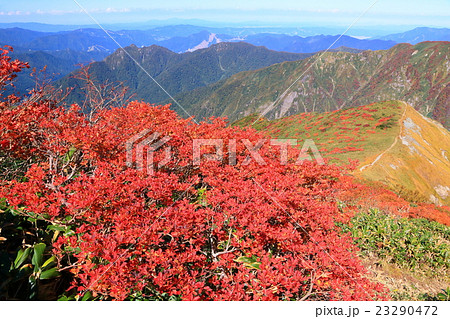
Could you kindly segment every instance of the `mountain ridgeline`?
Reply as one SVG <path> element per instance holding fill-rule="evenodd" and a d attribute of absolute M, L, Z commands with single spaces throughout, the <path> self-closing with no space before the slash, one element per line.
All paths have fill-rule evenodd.
<path fill-rule="evenodd" d="M 260 70 L 238 73 L 230 78 L 199 89 L 176 96 L 177 101 L 192 115 L 201 118 L 212 116 L 227 116 L 231 122 L 256 112 L 262 114 L 270 120 L 302 112 L 322 112 L 338 110 L 353 106 L 365 105 L 373 102 L 389 100 L 404 100 L 421 113 L 440 121 L 446 128 L 450 127 L 450 61 L 450 42 L 424 42 L 416 45 L 400 44 L 386 51 L 365 51 L 360 53 L 334 52 L 318 53 L 314 56 L 300 61 L 280 63 Z"/>
<path fill-rule="evenodd" d="M 36 31 L 24 29 L 26 25 L 16 24 L 22 27 L 11 27 L 7 24 L 0 24 L 0 44 L 6 44 L 28 50 L 56 51 L 69 49 L 75 51 L 113 53 L 118 47 L 117 42 L 123 47 L 133 44 L 139 47 L 154 45 L 154 44 L 165 47 L 177 53 L 186 52 L 195 48 L 206 47 L 221 42 L 238 42 L 243 41 L 256 45 L 261 45 L 274 50 L 301 53 L 310 53 L 327 49 L 334 42 L 333 48 L 344 46 L 362 50 L 371 50 L 388 49 L 398 43 L 409 43 L 414 44 L 424 41 L 450 41 L 450 28 L 418 28 L 402 33 L 366 38 L 353 37 L 345 35 L 339 36 L 343 30 L 337 29 L 315 28 L 219 28 L 188 25 L 177 25 L 138 30 L 108 30 L 107 33 L 97 27 L 79 27 L 73 26 L 73 30 L 59 30 L 52 28 L 37 28 L 48 32 Z M 375 36 L 368 30 L 352 30 L 357 33 Z M 339 37 L 339 41 L 335 42 Z"/>
<path fill-rule="evenodd" d="M 450 29 L 446 28 L 435 28 L 423 27 L 419 27 L 402 33 L 393 34 L 381 37 L 380 39 L 383 40 L 394 41 L 400 43 L 405 43 L 416 44 L 420 42 L 427 41 L 450 41 Z"/>
<path fill-rule="evenodd" d="M 118 44 L 123 47 L 134 44 L 139 47 L 154 45 L 159 45 L 177 53 L 188 52 L 196 49 L 203 48 L 222 42 L 245 42 L 256 45 L 261 45 L 273 50 L 300 53 L 311 53 L 326 49 L 340 36 L 336 35 L 323 35 L 319 34 L 303 37 L 290 34 L 268 33 L 246 34 L 242 28 L 238 36 L 235 31 L 230 34 L 222 33 L 233 30 L 188 26 L 175 26 L 171 28 L 158 28 L 147 30 L 132 30 L 110 31 L 106 34 L 102 29 L 86 28 L 68 31 L 52 32 L 40 32 L 17 28 L 0 29 L 0 44 L 7 44 L 29 50 L 56 51 L 68 49 L 86 52 L 102 52 L 110 55 L 118 48 Z M 369 39 L 360 39 L 343 35 L 333 47 L 345 46 L 365 50 L 387 49 L 398 43 L 391 40 Z"/>
<path fill-rule="evenodd" d="M 102 82 L 107 80 L 115 82 L 123 82 L 125 86 L 130 87 L 130 93 L 134 94 L 134 98 L 141 99 L 153 103 L 160 103 L 167 99 L 167 94 L 153 81 L 152 77 L 168 92 L 173 95 L 211 84 L 242 71 L 259 69 L 271 65 L 285 61 L 294 61 L 309 57 L 313 54 L 307 54 L 280 52 L 269 50 L 263 47 L 258 47 L 242 42 L 237 43 L 220 43 L 207 48 L 181 54 L 176 53 L 156 45 L 140 48 L 134 45 L 118 50 L 103 61 L 91 64 L 90 73 L 97 81 Z M 74 102 L 81 97 L 78 89 L 82 83 L 70 75 L 59 81 L 62 86 L 75 88 L 69 99 Z"/>
<path fill-rule="evenodd" d="M 308 37 L 292 36 L 281 34 L 271 34 L 261 33 L 263 34 L 250 35 L 245 38 L 246 42 L 256 45 L 263 45 L 272 50 L 303 53 L 310 52 L 316 52 L 329 49 L 335 49 L 342 46 L 362 50 L 380 50 L 389 49 L 398 43 L 391 40 L 369 39 L 359 39 L 349 36 L 343 35 L 319 35 Z"/>

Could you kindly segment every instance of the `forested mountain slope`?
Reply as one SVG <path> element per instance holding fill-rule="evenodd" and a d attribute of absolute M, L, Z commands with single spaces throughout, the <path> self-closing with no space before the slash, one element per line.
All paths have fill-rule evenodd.
<path fill-rule="evenodd" d="M 333 52 L 320 53 L 305 60 L 278 64 L 259 70 L 240 73 L 228 79 L 198 90 L 177 96 L 178 102 L 191 114 L 199 118 L 211 116 L 226 116 L 232 121 L 256 113 L 263 113 L 269 120 L 303 112 L 326 112 L 382 101 L 395 99 L 404 100 L 421 113 L 437 120 L 449 129 L 450 125 L 450 75 L 450 42 L 424 42 L 416 45 L 400 44 L 387 51 L 365 51 L 361 53 Z M 180 109 L 179 114 L 185 115 Z"/>
<path fill-rule="evenodd" d="M 139 48 L 135 46 L 131 46 L 118 50 L 103 61 L 91 64 L 90 74 L 100 82 L 108 80 L 123 82 L 137 98 L 153 103 L 161 102 L 168 98 L 167 94 L 153 81 L 149 74 L 171 95 L 192 90 L 199 87 L 204 86 L 229 77 L 234 74 L 242 71 L 262 68 L 277 63 L 302 59 L 312 55 L 306 54 L 279 52 L 241 42 L 239 43 L 222 43 L 214 45 L 208 48 L 182 54 L 178 54 L 163 47 L 153 45 L 149 47 Z M 69 75 L 61 82 L 64 86 L 77 87 L 81 84 Z M 75 91 L 71 98 L 76 102 L 79 92 Z"/>

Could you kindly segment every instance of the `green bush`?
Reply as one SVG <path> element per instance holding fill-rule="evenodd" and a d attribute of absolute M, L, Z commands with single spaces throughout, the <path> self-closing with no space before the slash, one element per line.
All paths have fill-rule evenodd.
<path fill-rule="evenodd" d="M 364 255 L 373 254 L 387 261 L 412 270 L 417 269 L 434 268 L 432 269 L 447 270 L 450 266 L 450 246 L 448 242 L 450 238 L 450 228 L 441 224 L 423 219 L 409 219 L 391 216 L 383 213 L 375 209 L 371 209 L 369 212 L 356 215 L 351 221 L 350 225 L 341 225 L 344 231 L 350 232 Z"/>
<path fill-rule="evenodd" d="M 0 199 L 0 300 L 31 300 L 56 299 L 58 294 L 64 290 L 64 285 L 61 285 L 60 274 L 56 266 L 56 259 L 51 253 L 51 244 L 56 232 L 44 221 L 36 219 L 30 216 L 25 216 L 7 206 L 4 200 Z"/>

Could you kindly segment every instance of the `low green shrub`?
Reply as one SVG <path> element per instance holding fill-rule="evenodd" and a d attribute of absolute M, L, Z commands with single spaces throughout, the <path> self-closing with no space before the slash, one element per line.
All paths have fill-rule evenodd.
<path fill-rule="evenodd" d="M 438 270 L 447 270 L 450 266 L 450 246 L 449 242 L 450 236 L 450 228 L 444 225 L 424 219 L 410 219 L 387 215 L 375 209 L 371 209 L 369 212 L 356 215 L 348 225 L 340 225 L 345 232 L 350 232 L 352 236 L 364 255 L 374 254 L 378 257 L 387 261 L 412 270 L 430 268 Z"/>

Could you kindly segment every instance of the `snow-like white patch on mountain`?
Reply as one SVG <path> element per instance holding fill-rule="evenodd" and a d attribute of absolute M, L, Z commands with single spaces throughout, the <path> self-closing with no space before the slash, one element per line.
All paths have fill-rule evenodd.
<path fill-rule="evenodd" d="M 187 50 L 186 52 L 192 52 L 200 49 L 204 49 L 209 47 L 210 45 L 215 44 L 222 42 L 222 40 L 218 38 L 216 34 L 215 33 L 211 33 L 209 36 L 208 40 L 203 40 L 201 43 L 194 47 Z"/>

